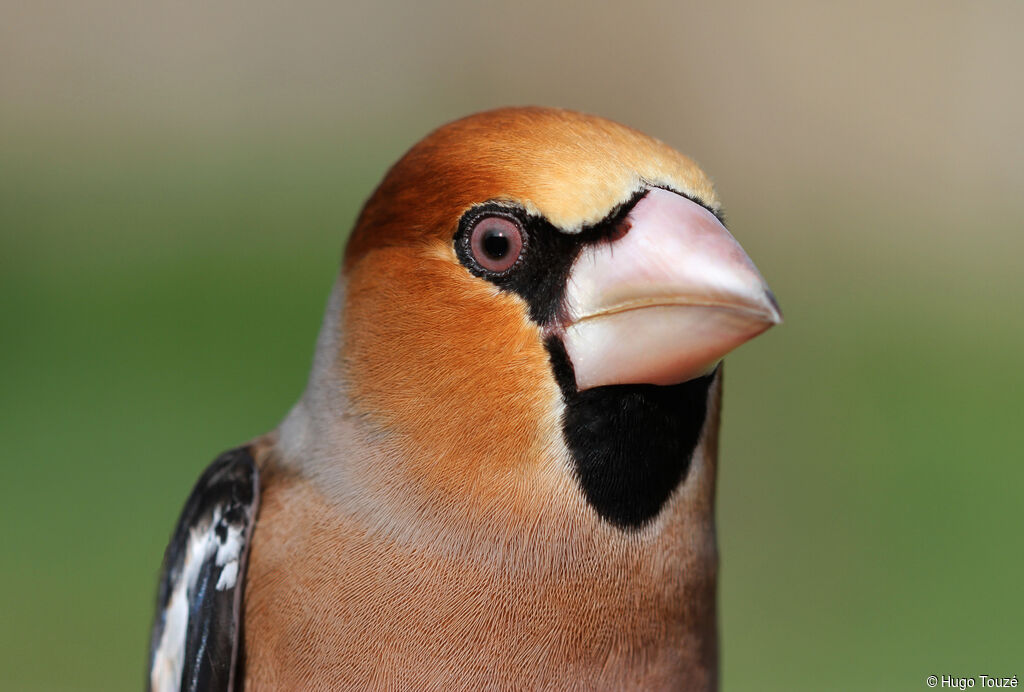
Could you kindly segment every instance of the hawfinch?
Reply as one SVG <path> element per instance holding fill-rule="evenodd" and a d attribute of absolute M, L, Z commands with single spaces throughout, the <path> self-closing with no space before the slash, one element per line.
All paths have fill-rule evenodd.
<path fill-rule="evenodd" d="M 715 485 L 723 355 L 780 321 L 779 308 L 756 267 L 724 226 L 713 185 L 694 162 L 655 139 L 599 117 L 550 108 L 509 108 L 474 115 L 434 130 L 395 164 L 361 210 L 327 306 L 306 391 L 276 430 L 217 458 L 194 486 L 166 551 L 151 642 L 149 681 L 152 690 L 483 689 L 707 690 L 717 688 Z"/>

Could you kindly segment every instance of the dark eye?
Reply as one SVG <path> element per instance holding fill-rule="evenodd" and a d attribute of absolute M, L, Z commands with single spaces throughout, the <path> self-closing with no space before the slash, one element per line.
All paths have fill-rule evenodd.
<path fill-rule="evenodd" d="M 472 229 L 470 239 L 470 248 L 474 259 L 485 270 L 498 273 L 506 271 L 514 265 L 519 258 L 523 247 L 523 238 L 521 229 L 515 222 L 507 218 L 498 216 L 488 216 L 479 220 Z"/>

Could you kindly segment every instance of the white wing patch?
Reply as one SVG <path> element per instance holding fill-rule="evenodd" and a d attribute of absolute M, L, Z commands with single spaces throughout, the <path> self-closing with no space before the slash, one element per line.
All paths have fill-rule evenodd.
<path fill-rule="evenodd" d="M 165 623 L 160 642 L 155 653 L 150 676 L 151 689 L 155 692 L 172 692 L 180 689 L 185 654 L 190 602 L 203 564 L 212 558 L 221 571 L 215 587 L 218 592 L 234 588 L 237 580 L 244 540 L 243 527 L 227 523 L 223 518 L 221 508 L 216 507 L 210 524 L 194 527 L 190 530 L 184 562 L 181 571 L 175 583 L 164 613 Z M 225 534 L 222 540 L 218 535 L 218 529 Z"/>
<path fill-rule="evenodd" d="M 235 525 L 227 525 L 227 534 L 225 540 L 218 545 L 214 564 L 222 568 L 215 589 L 221 591 L 234 588 L 238 574 L 239 562 L 242 553 L 244 536 L 242 527 Z"/>

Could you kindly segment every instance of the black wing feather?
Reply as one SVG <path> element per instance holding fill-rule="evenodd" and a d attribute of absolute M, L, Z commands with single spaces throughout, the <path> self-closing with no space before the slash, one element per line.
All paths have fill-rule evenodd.
<path fill-rule="evenodd" d="M 246 561 L 259 501 L 259 472 L 248 448 L 242 447 L 223 453 L 203 473 L 188 498 L 165 554 L 150 648 L 149 685 L 153 691 L 156 679 L 168 679 L 155 673 L 156 666 L 166 671 L 168 657 L 180 657 L 181 675 L 173 689 L 192 692 L 211 690 L 228 691 L 235 686 L 240 651 L 241 615 Z M 178 618 L 178 624 L 186 611 L 187 621 L 183 633 L 177 633 L 171 619 Z"/>

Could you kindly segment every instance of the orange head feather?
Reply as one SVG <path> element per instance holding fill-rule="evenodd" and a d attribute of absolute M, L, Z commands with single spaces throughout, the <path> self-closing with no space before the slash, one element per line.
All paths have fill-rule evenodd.
<path fill-rule="evenodd" d="M 540 108 L 507 108 L 474 115 L 440 127 L 412 148 L 390 171 L 365 205 L 348 244 L 342 272 L 347 284 L 341 353 L 349 400 L 355 409 L 401 440 L 412 475 L 446 492 L 470 483 L 482 492 L 506 493 L 508 482 L 493 483 L 495 473 L 508 481 L 551 465 L 552 453 L 562 449 L 560 429 L 561 402 L 541 328 L 530 320 L 524 300 L 472 275 L 458 260 L 452 243 L 462 215 L 474 205 L 493 201 L 514 203 L 568 234 L 601 220 L 645 186 L 668 186 L 717 209 L 717 200 L 707 176 L 689 159 L 655 139 L 605 119 L 564 110 Z"/>

